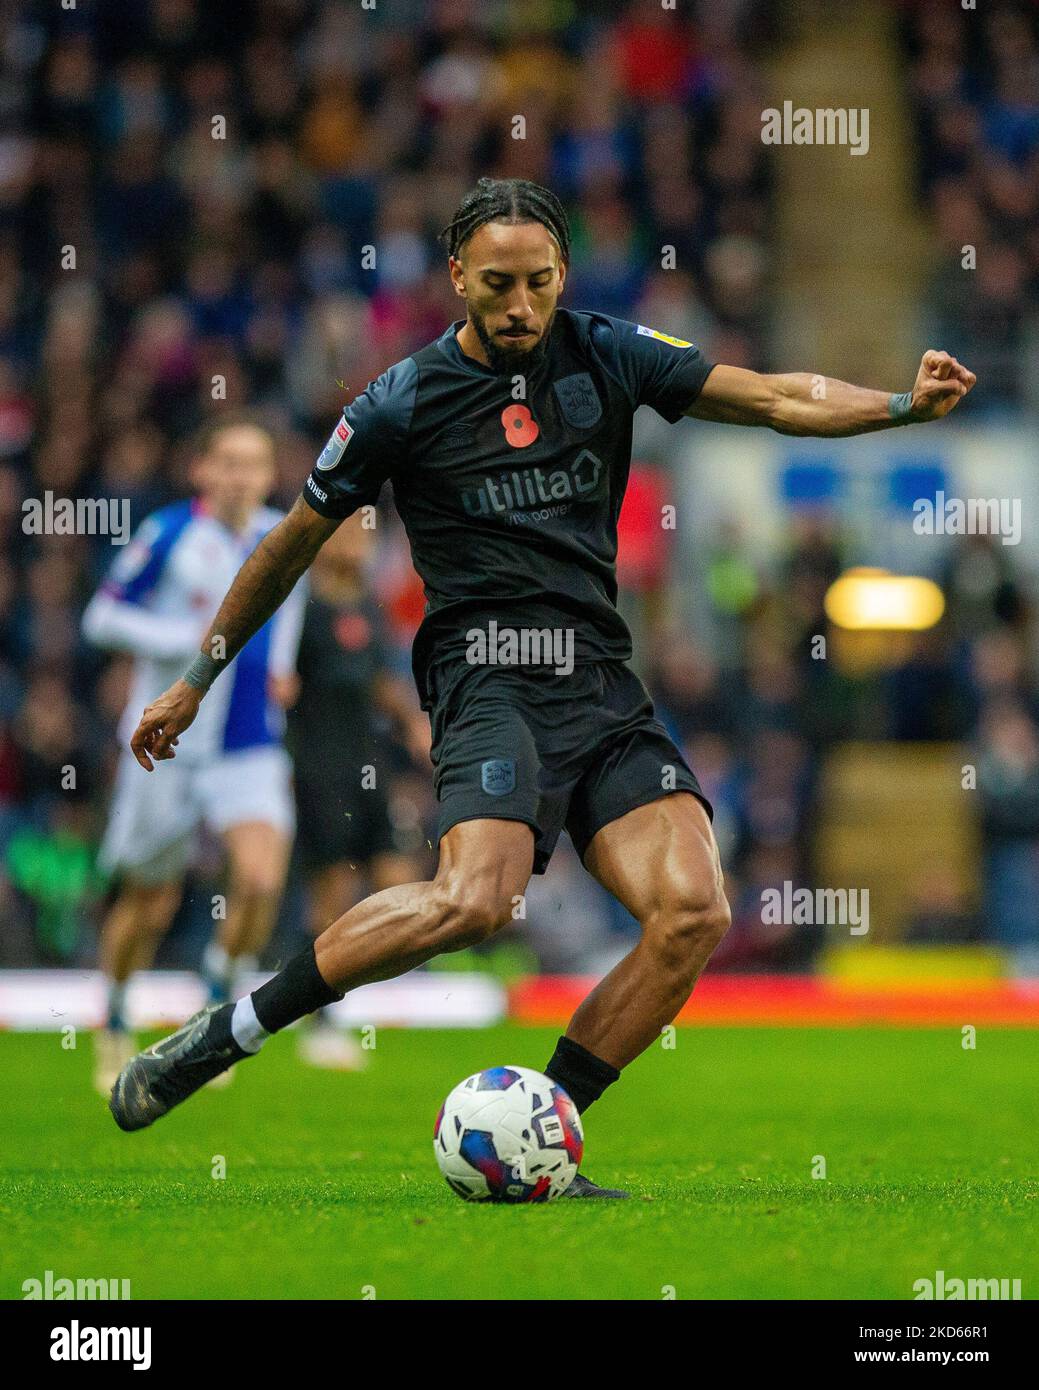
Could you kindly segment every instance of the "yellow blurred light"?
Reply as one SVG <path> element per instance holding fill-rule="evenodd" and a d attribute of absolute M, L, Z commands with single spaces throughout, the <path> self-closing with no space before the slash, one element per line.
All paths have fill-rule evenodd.
<path fill-rule="evenodd" d="M 920 631 L 933 627 L 944 613 L 945 601 L 941 589 L 931 580 L 917 576 L 899 576 L 882 569 L 854 567 L 834 582 L 826 593 L 824 604 L 827 616 L 837 626 L 851 630 Z"/>

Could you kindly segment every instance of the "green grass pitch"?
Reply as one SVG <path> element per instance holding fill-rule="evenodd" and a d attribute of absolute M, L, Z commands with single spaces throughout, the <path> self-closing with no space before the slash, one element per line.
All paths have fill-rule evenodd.
<path fill-rule="evenodd" d="M 674 1050 L 651 1048 L 587 1117 L 585 1171 L 599 1182 L 628 1186 L 635 1198 L 627 1203 L 561 1202 L 532 1208 L 465 1205 L 448 1190 L 434 1164 L 431 1135 L 438 1104 L 453 1084 L 475 1070 L 502 1062 L 544 1066 L 555 1032 L 505 1025 L 482 1031 L 380 1031 L 368 1072 L 350 1076 L 314 1071 L 297 1062 L 294 1034 L 279 1036 L 222 1091 L 208 1090 L 145 1133 L 122 1135 L 90 1087 L 90 1036 L 66 1051 L 58 1035 L 0 1035 L 4 1115 L 0 1148 L 0 1296 L 20 1299 L 24 1279 L 45 1277 L 130 1279 L 133 1298 L 513 1299 L 536 1298 L 912 1298 L 915 1279 L 935 1276 L 1020 1278 L 1025 1300 L 1039 1291 L 1039 1185 L 1035 1143 L 1039 1032 L 981 1029 L 975 1050 L 963 1050 L 959 1030 L 679 1029 Z M 816 1155 L 825 1158 L 826 1178 L 812 1178 Z M 226 1162 L 226 1178 L 212 1177 L 216 1155 Z"/>

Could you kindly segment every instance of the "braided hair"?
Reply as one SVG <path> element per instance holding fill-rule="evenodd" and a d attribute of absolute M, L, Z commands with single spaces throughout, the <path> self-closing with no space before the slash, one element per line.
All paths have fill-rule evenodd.
<path fill-rule="evenodd" d="M 516 178 L 504 179 L 482 177 L 461 201 L 451 222 L 439 233 L 439 239 L 445 242 L 450 256 L 457 257 L 461 248 L 479 227 L 490 221 L 500 221 L 512 223 L 538 222 L 548 230 L 558 244 L 563 262 L 567 265 L 570 255 L 570 230 L 568 218 L 558 198 L 549 190 L 530 181 Z"/>

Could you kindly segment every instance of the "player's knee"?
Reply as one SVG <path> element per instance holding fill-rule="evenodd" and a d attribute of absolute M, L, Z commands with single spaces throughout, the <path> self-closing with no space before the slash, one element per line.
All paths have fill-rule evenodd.
<path fill-rule="evenodd" d="M 648 930 L 666 962 L 679 970 L 689 962 L 702 960 L 704 951 L 712 952 L 723 938 L 731 923 L 731 912 L 720 886 L 697 884 L 676 884 L 663 896 Z"/>
<path fill-rule="evenodd" d="M 262 902 L 278 893 L 281 885 L 281 869 L 279 865 L 256 861 L 236 865 L 231 876 L 230 888 L 231 894 L 237 901 L 254 902 Z"/>
<path fill-rule="evenodd" d="M 500 881 L 465 883 L 456 878 L 435 887 L 431 917 L 433 943 L 440 951 L 456 951 L 479 944 L 490 937 L 512 920 L 514 898 Z"/>

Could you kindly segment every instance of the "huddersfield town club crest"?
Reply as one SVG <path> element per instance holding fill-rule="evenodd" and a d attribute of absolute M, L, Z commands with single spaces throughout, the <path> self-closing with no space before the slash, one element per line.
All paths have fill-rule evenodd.
<path fill-rule="evenodd" d="M 482 765 L 481 776 L 483 790 L 490 795 L 504 795 L 513 792 L 516 786 L 516 773 L 514 759 L 494 759 L 485 761 Z"/>
<path fill-rule="evenodd" d="M 588 373 L 576 373 L 553 384 L 563 415 L 572 426 L 579 429 L 586 429 L 597 423 L 601 416 L 602 407 L 591 377 Z"/>

